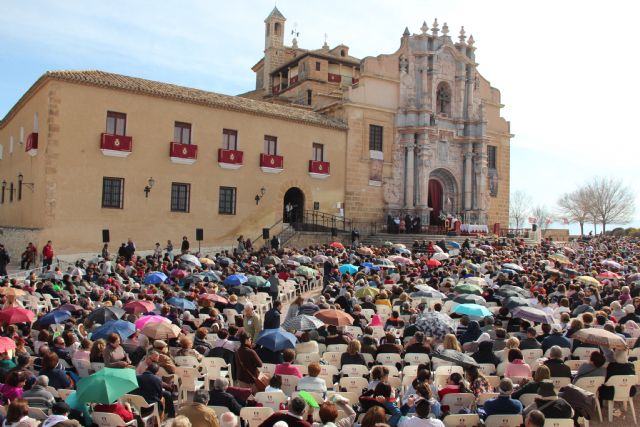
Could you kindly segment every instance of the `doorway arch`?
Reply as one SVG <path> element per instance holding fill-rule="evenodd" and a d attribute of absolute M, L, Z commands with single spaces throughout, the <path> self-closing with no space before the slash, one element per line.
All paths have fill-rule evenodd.
<path fill-rule="evenodd" d="M 431 209 L 430 216 L 430 224 L 435 225 L 442 225 L 443 221 L 440 218 L 441 213 L 457 215 L 458 197 L 457 184 L 453 175 L 447 170 L 443 168 L 438 168 L 431 172 L 428 183 L 428 205 Z"/>
<path fill-rule="evenodd" d="M 305 203 L 305 196 L 303 191 L 297 187 L 291 187 L 285 192 L 283 200 L 283 223 L 290 223 L 301 222 L 303 219 Z"/>

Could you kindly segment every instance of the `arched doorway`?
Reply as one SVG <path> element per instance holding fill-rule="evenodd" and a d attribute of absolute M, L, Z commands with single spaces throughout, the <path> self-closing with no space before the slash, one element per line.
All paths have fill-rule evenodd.
<path fill-rule="evenodd" d="M 428 186 L 428 206 L 432 209 L 430 213 L 430 225 L 442 225 L 445 223 L 440 218 L 441 214 L 450 215 L 457 215 L 458 203 L 458 193 L 456 180 L 452 174 L 447 170 L 443 168 L 439 168 L 432 171 L 429 177 Z"/>
<path fill-rule="evenodd" d="M 303 218 L 305 202 L 305 197 L 303 191 L 296 187 L 292 187 L 285 193 L 283 203 L 283 223 L 290 223 L 301 222 Z"/>

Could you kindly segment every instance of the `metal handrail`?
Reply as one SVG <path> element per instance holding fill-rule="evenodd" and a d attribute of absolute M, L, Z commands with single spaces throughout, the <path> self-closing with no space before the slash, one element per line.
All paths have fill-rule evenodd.
<path fill-rule="evenodd" d="M 269 229 L 270 231 L 277 226 L 283 222 L 283 220 L 281 219 L 279 220 L 269 227 Z M 262 240 L 262 234 L 260 234 L 256 239 L 252 240 L 252 244 L 254 244 L 260 240 Z"/>

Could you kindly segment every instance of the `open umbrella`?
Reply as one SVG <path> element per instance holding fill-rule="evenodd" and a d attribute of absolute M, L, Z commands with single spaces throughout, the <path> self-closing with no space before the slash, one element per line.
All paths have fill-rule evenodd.
<path fill-rule="evenodd" d="M 233 274 L 227 277 L 226 277 L 223 283 L 226 286 L 236 286 L 241 285 L 248 282 L 248 277 L 242 274 Z"/>
<path fill-rule="evenodd" d="M 317 271 L 316 270 L 306 266 L 301 266 L 296 269 L 297 273 L 308 278 L 316 275 Z"/>
<path fill-rule="evenodd" d="M 354 274 L 358 272 L 358 267 L 355 266 L 351 264 L 344 264 L 340 266 L 339 267 L 339 271 L 343 274 Z"/>
<path fill-rule="evenodd" d="M 121 338 L 123 340 L 134 334 L 136 332 L 136 328 L 134 324 L 130 322 L 122 320 L 112 320 L 107 322 L 103 325 L 94 330 L 91 335 L 91 339 L 94 341 L 98 339 L 107 339 L 111 333 L 117 333 Z"/>
<path fill-rule="evenodd" d="M 144 325 L 141 331 L 144 335 L 152 339 L 157 340 L 164 340 L 176 338 L 180 335 L 181 330 L 178 326 L 171 323 L 163 322 L 161 323 L 149 322 Z"/>
<path fill-rule="evenodd" d="M 460 249 L 461 247 L 461 246 L 458 242 L 452 241 L 447 241 L 446 243 L 446 247 L 450 249 Z"/>
<path fill-rule="evenodd" d="M 620 349 L 622 350 L 627 349 L 627 344 L 625 339 L 618 335 L 602 329 L 596 328 L 584 328 L 572 334 L 571 338 L 585 343 L 605 347 L 612 349 Z"/>
<path fill-rule="evenodd" d="M 309 257 L 304 255 L 298 254 L 299 255 L 295 255 L 291 256 L 291 259 L 301 264 L 310 264 L 312 261 L 313 260 Z"/>
<path fill-rule="evenodd" d="M 176 307 L 183 310 L 196 310 L 197 308 L 196 304 L 193 302 L 184 298 L 173 297 L 166 300 L 167 303 L 172 306 Z"/>
<path fill-rule="evenodd" d="M 474 367 L 479 367 L 478 363 L 470 356 L 461 352 L 454 350 L 441 350 L 443 351 L 436 352 L 431 355 L 432 359 L 434 357 L 450 362 L 451 362 L 464 368 L 473 366 Z"/>
<path fill-rule="evenodd" d="M 479 248 L 473 248 L 472 252 L 474 253 L 472 254 L 484 256 L 486 255 L 486 252 L 483 250 Z"/>
<path fill-rule="evenodd" d="M 459 294 L 471 294 L 480 295 L 482 294 L 482 290 L 479 286 L 468 283 L 462 283 L 464 284 L 459 284 L 454 287 L 453 291 Z"/>
<path fill-rule="evenodd" d="M 364 262 L 360 264 L 363 267 L 368 268 L 373 271 L 379 271 L 380 269 L 381 268 L 377 266 L 370 262 Z"/>
<path fill-rule="evenodd" d="M 433 253 L 435 254 L 430 258 L 433 260 L 442 261 L 450 258 L 449 254 L 441 252 L 437 253 Z"/>
<path fill-rule="evenodd" d="M 485 279 L 481 277 L 468 277 L 464 279 L 464 283 L 467 283 L 482 287 L 484 287 L 488 286 L 488 285 Z"/>
<path fill-rule="evenodd" d="M 433 248 L 436 254 L 437 253 L 442 253 L 446 252 L 439 246 L 437 245 L 434 245 Z"/>
<path fill-rule="evenodd" d="M 341 310 L 333 309 L 323 309 L 315 313 L 314 316 L 323 321 L 325 324 L 337 326 L 349 326 L 353 324 L 353 320 L 352 316 Z"/>
<path fill-rule="evenodd" d="M 5 353 L 10 350 L 16 349 L 16 345 L 15 341 L 8 337 L 0 337 L 0 353 Z"/>
<path fill-rule="evenodd" d="M 138 383 L 135 369 L 103 368 L 97 372 L 80 380 L 77 385 L 77 397 L 79 401 L 89 403 L 111 404 L 127 393 L 138 388 Z"/>
<path fill-rule="evenodd" d="M 202 265 L 197 257 L 193 255 L 189 254 L 185 254 L 180 257 L 182 261 L 197 267 L 201 267 Z"/>
<path fill-rule="evenodd" d="M 512 309 L 512 316 L 516 318 L 520 318 L 526 320 L 539 323 L 552 324 L 556 323 L 553 316 L 535 307 L 520 306 Z"/>
<path fill-rule="evenodd" d="M 171 277 L 173 277 L 178 279 L 182 279 L 188 276 L 189 276 L 189 272 L 186 271 L 182 269 L 175 269 L 170 272 Z"/>
<path fill-rule="evenodd" d="M 156 285 L 159 283 L 164 283 L 165 280 L 167 280 L 167 275 L 160 271 L 154 271 L 153 273 L 149 273 L 144 279 L 144 283 L 147 285 Z"/>
<path fill-rule="evenodd" d="M 229 287 L 228 292 L 230 294 L 234 294 L 240 296 L 245 296 L 250 295 L 254 293 L 253 289 L 247 286 L 241 285 L 237 286 Z"/>
<path fill-rule="evenodd" d="M 425 333 L 426 336 L 430 336 L 438 340 L 442 340 L 446 335 L 455 331 L 453 320 L 448 315 L 434 311 L 429 312 L 425 311 L 416 319 L 416 328 Z"/>
<path fill-rule="evenodd" d="M 82 276 L 86 275 L 86 271 L 84 269 L 77 267 L 76 267 L 72 269 L 67 273 L 71 276 Z"/>
<path fill-rule="evenodd" d="M 264 277 L 260 276 L 249 276 L 246 282 L 246 285 L 256 288 L 259 287 L 264 287 L 266 284 L 268 287 L 268 282 Z M 243 277 L 245 276 L 240 276 Z"/>
<path fill-rule="evenodd" d="M 367 247 L 360 247 L 355 251 L 361 255 L 369 255 L 369 256 L 373 255 L 373 251 L 371 248 Z"/>
<path fill-rule="evenodd" d="M 513 263 L 506 263 L 501 266 L 504 268 L 513 270 L 517 272 L 523 272 L 524 270 L 525 269 L 521 266 L 517 264 Z"/>
<path fill-rule="evenodd" d="M 518 307 L 526 306 L 530 306 L 530 303 L 528 299 L 517 296 L 518 294 L 514 292 L 515 296 L 507 297 L 502 303 L 502 305 L 510 310 L 513 310 Z M 509 291 L 512 292 L 514 291 Z"/>
<path fill-rule="evenodd" d="M 609 271 L 605 271 L 603 272 L 599 273 L 597 277 L 601 279 L 620 279 L 620 276 L 616 273 Z"/>
<path fill-rule="evenodd" d="M 464 303 L 466 304 L 461 304 L 454 307 L 452 311 L 457 314 L 465 315 L 473 317 L 481 317 L 492 316 L 492 313 L 484 306 L 478 304 L 472 303 Z"/>
<path fill-rule="evenodd" d="M 299 267 L 301 264 L 299 262 L 292 259 L 290 259 L 286 261 L 286 265 L 292 267 Z"/>
<path fill-rule="evenodd" d="M 413 265 L 414 263 L 411 259 L 403 256 L 397 255 L 393 255 L 388 257 L 388 259 L 394 263 L 397 264 L 409 265 Z"/>
<path fill-rule="evenodd" d="M 584 276 L 577 276 L 576 280 L 586 285 L 594 285 L 599 286 L 600 282 L 595 278 L 591 276 L 587 276 L 583 275 Z"/>
<path fill-rule="evenodd" d="M 622 269 L 622 265 L 619 263 L 615 261 L 611 260 L 605 260 L 600 263 L 604 266 L 611 268 L 614 268 L 618 270 Z"/>
<path fill-rule="evenodd" d="M 4 322 L 8 324 L 27 323 L 31 323 L 35 317 L 35 314 L 30 310 L 25 309 L 16 307 L 7 308 L 0 311 L 0 321 Z"/>
<path fill-rule="evenodd" d="M 155 304 L 151 301 L 145 300 L 138 300 L 127 303 L 124 307 L 124 309 L 127 313 L 136 314 L 141 314 L 151 312 L 156 308 Z"/>
<path fill-rule="evenodd" d="M 102 307 L 95 310 L 88 315 L 88 320 L 96 323 L 103 324 L 110 320 L 117 320 L 123 317 L 125 313 L 123 309 L 116 307 Z"/>
<path fill-rule="evenodd" d="M 459 304 L 475 304 L 479 305 L 486 306 L 486 301 L 482 296 L 470 294 L 463 294 L 454 298 L 453 301 Z"/>
<path fill-rule="evenodd" d="M 217 261 L 220 265 L 225 266 L 233 265 L 234 263 L 234 262 L 231 258 L 223 256 L 219 256 L 221 257 L 217 257 Z"/>
<path fill-rule="evenodd" d="M 317 318 L 312 316 L 302 314 L 288 319 L 283 323 L 282 327 L 287 330 L 294 330 L 299 331 L 314 330 L 324 325 L 324 322 Z"/>
<path fill-rule="evenodd" d="M 219 295 L 211 293 L 202 293 L 204 294 L 199 294 L 198 297 L 201 300 L 207 300 L 216 303 L 224 304 L 228 304 L 228 299 L 225 298 Z"/>
<path fill-rule="evenodd" d="M 428 268 L 436 268 L 442 265 L 442 264 L 439 260 L 435 259 L 432 258 L 427 261 L 426 264 Z"/>
<path fill-rule="evenodd" d="M 563 254 L 557 253 L 548 256 L 548 260 L 549 259 L 560 264 L 571 264 L 571 262 L 567 256 Z"/>
<path fill-rule="evenodd" d="M 70 303 L 66 303 L 59 307 L 58 310 L 64 310 L 68 311 L 72 313 L 76 312 L 84 310 L 83 309 L 83 307 L 79 305 Z"/>
<path fill-rule="evenodd" d="M 165 317 L 157 315 L 149 315 L 141 317 L 137 321 L 136 319 L 135 325 L 138 330 L 142 330 L 147 323 L 167 323 L 171 324 L 171 320 Z"/>
<path fill-rule="evenodd" d="M 512 285 L 501 285 L 497 292 L 499 296 L 501 291 L 512 291 L 516 293 L 525 298 L 529 297 L 529 291 L 526 290 L 520 287 Z"/>
<path fill-rule="evenodd" d="M 397 253 L 405 255 L 411 255 L 411 251 L 409 249 L 402 247 L 393 248 L 395 249 L 393 250 Z"/>
<path fill-rule="evenodd" d="M 344 249 L 344 245 L 342 243 L 338 242 L 332 242 L 329 246 L 336 249 Z"/>
<path fill-rule="evenodd" d="M 434 290 L 428 291 L 420 290 L 409 294 L 413 298 L 421 298 L 419 297 L 438 299 L 444 299 L 448 296 L 438 291 Z"/>
<path fill-rule="evenodd" d="M 327 261 L 328 259 L 328 257 L 324 255 L 318 254 L 320 255 L 315 255 L 312 259 L 313 262 L 318 263 L 323 263 Z"/>
<path fill-rule="evenodd" d="M 297 337 L 281 328 L 276 328 L 272 329 L 266 329 L 259 333 L 255 343 L 275 352 L 278 352 L 288 348 L 294 348 L 297 341 Z"/>
<path fill-rule="evenodd" d="M 369 286 L 365 286 L 355 291 L 355 296 L 359 298 L 365 298 L 369 296 L 373 297 L 379 294 L 379 289 Z"/>
<path fill-rule="evenodd" d="M 215 265 L 215 261 L 211 259 L 204 257 L 199 258 L 199 260 L 202 265 L 208 265 L 210 266 Z"/>
<path fill-rule="evenodd" d="M 274 265 L 278 265 L 282 263 L 281 259 L 278 257 L 274 255 L 270 255 L 272 256 L 267 256 L 263 261 L 263 265 L 270 265 L 268 264 Z"/>
<path fill-rule="evenodd" d="M 62 309 L 58 309 L 50 312 L 45 315 L 41 318 L 40 318 L 38 322 L 40 326 L 48 326 L 52 324 L 58 324 L 63 322 L 72 317 L 71 312 Z"/>
<path fill-rule="evenodd" d="M 221 280 L 220 275 L 217 273 L 213 271 L 203 271 L 205 272 L 201 272 L 198 276 L 200 276 L 204 279 L 208 279 L 210 281 L 216 282 L 220 282 Z"/>
<path fill-rule="evenodd" d="M 380 258 L 375 260 L 375 265 L 385 267 L 395 267 L 395 265 L 393 262 L 386 258 Z"/>

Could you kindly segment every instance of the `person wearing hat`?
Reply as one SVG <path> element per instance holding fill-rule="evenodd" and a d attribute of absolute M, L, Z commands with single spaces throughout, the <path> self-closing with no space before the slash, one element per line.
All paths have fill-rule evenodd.
<path fill-rule="evenodd" d="M 484 409 L 487 416 L 494 415 L 500 415 L 521 414 L 523 409 L 522 403 L 518 400 L 511 398 L 511 394 L 513 390 L 513 384 L 510 378 L 505 378 L 501 380 L 498 388 L 499 396 L 495 398 L 487 400 L 484 405 Z"/>
<path fill-rule="evenodd" d="M 524 409 L 523 415 L 527 416 L 530 411 L 538 410 L 542 412 L 546 418 L 558 419 L 563 419 L 572 418 L 573 414 L 573 410 L 567 401 L 559 397 L 556 393 L 553 383 L 549 380 L 545 380 L 539 384 L 538 391 L 538 397 L 536 397 L 533 403 Z"/>

